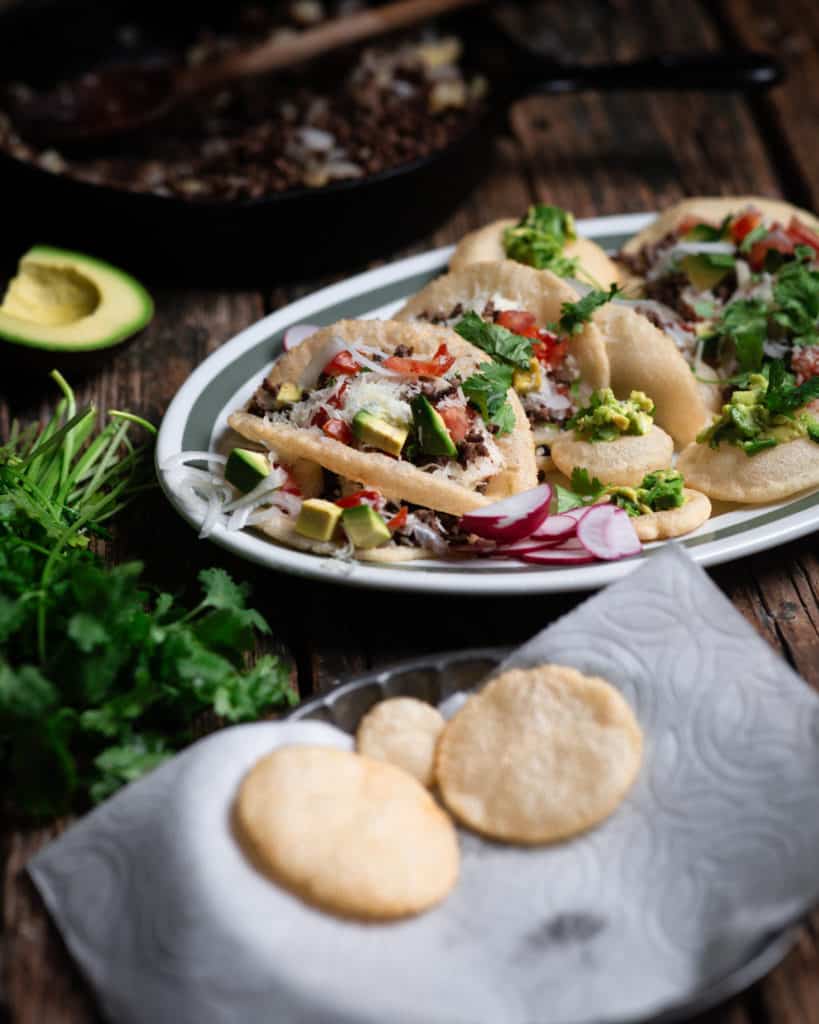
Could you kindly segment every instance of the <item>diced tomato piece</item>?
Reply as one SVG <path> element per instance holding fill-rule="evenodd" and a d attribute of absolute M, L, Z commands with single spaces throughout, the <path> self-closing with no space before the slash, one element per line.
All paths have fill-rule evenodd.
<path fill-rule="evenodd" d="M 790 363 L 792 372 L 796 375 L 796 381 L 799 386 L 811 377 L 819 375 L 819 344 L 795 348 L 792 353 Z"/>
<path fill-rule="evenodd" d="M 819 255 L 819 235 L 805 225 L 796 217 L 792 216 L 787 228 L 786 232 L 789 238 L 793 241 L 795 245 L 806 245 L 813 249 L 816 254 Z"/>
<path fill-rule="evenodd" d="M 748 258 L 749 262 L 753 270 L 758 271 L 763 270 L 768 252 L 773 251 L 786 255 L 792 255 L 795 247 L 793 240 L 788 236 L 779 224 L 774 224 L 768 234 L 752 246 Z"/>
<path fill-rule="evenodd" d="M 356 375 L 360 372 L 361 368 L 350 352 L 343 350 L 336 355 L 323 369 L 323 375 L 331 377 Z"/>
<path fill-rule="evenodd" d="M 470 427 L 474 414 L 468 407 L 453 405 L 437 409 L 444 422 L 453 440 L 457 444 L 463 441 Z"/>
<path fill-rule="evenodd" d="M 544 330 L 539 332 L 540 341 L 533 348 L 533 354 L 546 368 L 555 369 L 565 360 L 568 351 L 569 343 L 567 339 L 559 340 L 556 335 Z"/>
<path fill-rule="evenodd" d="M 400 529 L 406 524 L 408 513 L 407 507 L 403 506 L 399 512 L 386 523 L 389 530 L 394 531 Z"/>
<path fill-rule="evenodd" d="M 384 361 L 383 366 L 388 369 L 411 376 L 439 377 L 444 375 L 452 366 L 455 361 L 455 357 L 449 354 L 446 344 L 442 343 L 430 360 L 422 360 L 405 357 L 392 356 Z"/>
<path fill-rule="evenodd" d="M 379 492 L 371 489 L 362 489 L 340 499 L 334 503 L 342 508 L 349 508 L 364 504 L 376 505 L 381 499 Z"/>
<path fill-rule="evenodd" d="M 538 334 L 535 316 L 527 312 L 519 310 L 504 310 L 496 315 L 495 322 L 515 334 L 532 339 L 537 338 Z"/>
<path fill-rule="evenodd" d="M 282 466 L 281 468 L 284 468 L 286 475 L 286 480 L 281 489 L 285 492 L 298 496 L 302 495 L 301 490 L 295 478 L 291 472 Z"/>
<path fill-rule="evenodd" d="M 326 422 L 321 425 L 323 432 L 329 437 L 339 441 L 344 444 L 351 444 L 353 437 L 351 428 L 345 421 L 333 418 L 333 419 L 328 418 Z"/>
<path fill-rule="evenodd" d="M 329 415 L 325 409 L 321 407 L 319 407 L 312 416 L 309 425 L 323 428 L 329 419 Z"/>
<path fill-rule="evenodd" d="M 748 234 L 762 223 L 762 213 L 754 208 L 750 207 L 731 220 L 729 228 L 731 237 L 736 244 L 741 243 Z"/>

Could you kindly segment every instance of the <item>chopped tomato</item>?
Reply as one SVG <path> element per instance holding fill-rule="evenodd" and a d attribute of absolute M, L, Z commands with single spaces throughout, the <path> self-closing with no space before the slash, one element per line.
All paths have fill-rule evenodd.
<path fill-rule="evenodd" d="M 281 489 L 285 492 L 298 496 L 302 495 L 301 489 L 292 473 L 284 467 L 280 467 L 283 468 L 286 474 L 286 480 Z"/>
<path fill-rule="evenodd" d="M 446 344 L 442 343 L 431 358 L 427 360 L 422 360 L 405 357 L 392 356 L 384 361 L 383 366 L 388 369 L 410 376 L 441 377 L 451 368 L 455 361 L 455 357 L 449 354 Z"/>
<path fill-rule="evenodd" d="M 348 382 L 345 380 L 335 394 L 330 397 L 327 401 L 327 404 L 335 408 L 339 409 L 342 407 L 344 398 L 348 388 Z"/>
<path fill-rule="evenodd" d="M 551 369 L 557 368 L 566 358 L 569 343 L 567 339 L 559 340 L 556 335 L 546 330 L 538 331 L 539 342 L 533 346 L 533 354 L 543 365 Z"/>
<path fill-rule="evenodd" d="M 793 240 L 788 236 L 779 224 L 774 224 L 768 234 L 752 246 L 748 258 L 749 262 L 753 270 L 760 271 L 764 269 L 767 255 L 771 251 L 786 255 L 792 255 L 795 247 Z"/>
<path fill-rule="evenodd" d="M 731 220 L 729 228 L 732 240 L 737 244 L 741 243 L 748 234 L 762 223 L 762 213 L 751 206 Z"/>
<path fill-rule="evenodd" d="M 796 376 L 796 381 L 799 386 L 811 377 L 819 375 L 819 344 L 795 348 L 791 355 L 791 370 Z"/>
<path fill-rule="evenodd" d="M 437 409 L 444 422 L 453 440 L 457 444 L 463 441 L 470 427 L 473 415 L 468 407 L 455 405 Z"/>
<path fill-rule="evenodd" d="M 792 216 L 786 230 L 788 237 L 793 241 L 795 245 L 805 245 L 813 249 L 815 253 L 819 256 L 819 235 L 805 225 L 794 216 Z"/>
<path fill-rule="evenodd" d="M 318 407 L 310 420 L 310 425 L 323 428 L 329 419 L 329 415 L 325 409 L 321 407 Z"/>
<path fill-rule="evenodd" d="M 350 352 L 342 350 L 323 368 L 323 375 L 331 377 L 344 376 L 350 376 L 358 374 L 361 368 Z"/>
<path fill-rule="evenodd" d="M 329 437 L 339 441 L 344 444 L 350 444 L 353 437 L 352 431 L 349 425 L 343 420 L 329 418 L 321 426 L 324 433 Z"/>
<path fill-rule="evenodd" d="M 340 499 L 334 503 L 341 508 L 349 508 L 364 504 L 376 505 L 380 500 L 381 496 L 377 491 L 369 489 L 362 489 Z"/>
<path fill-rule="evenodd" d="M 535 339 L 538 335 L 535 316 L 527 312 L 518 310 L 504 310 L 497 314 L 495 321 L 499 325 L 516 334 L 525 337 Z"/>
<path fill-rule="evenodd" d="M 399 512 L 386 523 L 389 530 L 394 531 L 400 529 L 406 524 L 408 513 L 407 507 L 403 506 Z"/>

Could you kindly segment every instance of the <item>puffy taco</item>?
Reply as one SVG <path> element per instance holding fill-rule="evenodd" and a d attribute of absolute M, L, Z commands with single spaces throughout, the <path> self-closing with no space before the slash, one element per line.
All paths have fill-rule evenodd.
<path fill-rule="evenodd" d="M 698 376 L 727 378 L 739 371 L 758 371 L 769 358 L 785 358 L 788 368 L 805 377 L 818 369 L 813 346 L 804 344 L 804 317 L 817 318 L 816 297 L 819 275 L 812 279 L 819 256 L 819 221 L 814 215 L 783 201 L 751 196 L 693 197 L 671 207 L 625 245 L 617 258 L 632 274 L 631 280 L 644 296 L 635 307 L 670 335 Z"/>
<path fill-rule="evenodd" d="M 231 415 L 228 422 L 239 434 L 281 454 L 285 460 L 305 459 L 344 479 L 356 480 L 390 499 L 456 516 L 499 498 L 535 486 L 537 477 L 531 432 L 517 396 L 493 376 L 491 358 L 444 327 L 380 321 L 343 321 L 322 329 L 279 359 L 246 408 Z"/>
<path fill-rule="evenodd" d="M 621 273 L 619 268 L 595 242 L 577 235 L 573 215 L 559 207 L 543 204 L 534 204 L 521 219 L 507 218 L 495 221 L 464 236 L 458 244 L 450 261 L 450 271 L 459 271 L 474 263 L 497 261 L 508 259 L 539 269 L 546 269 L 564 278 L 576 278 L 601 289 L 619 281 Z"/>
<path fill-rule="evenodd" d="M 533 440 L 543 454 L 562 426 L 587 399 L 593 390 L 608 385 L 610 369 L 601 332 L 590 322 L 576 319 L 571 329 L 561 332 L 560 324 L 565 305 L 575 303 L 577 296 L 568 285 L 549 271 L 540 271 L 506 260 L 492 263 L 477 263 L 439 277 L 417 294 L 396 315 L 396 319 L 438 323 L 449 326 L 492 355 L 498 364 L 509 367 L 511 381 L 531 424 Z"/>
<path fill-rule="evenodd" d="M 692 485 L 714 499 L 740 503 L 762 503 L 779 500 L 801 491 L 819 486 L 819 376 L 814 376 L 798 386 L 779 360 L 767 365 L 763 373 L 748 375 L 743 386 L 734 392 L 712 424 L 679 455 L 678 467 Z"/>

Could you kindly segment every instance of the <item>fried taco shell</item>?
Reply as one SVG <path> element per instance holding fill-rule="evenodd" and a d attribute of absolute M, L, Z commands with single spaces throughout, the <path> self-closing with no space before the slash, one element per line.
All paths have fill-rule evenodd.
<path fill-rule="evenodd" d="M 720 408 L 721 393 L 718 387 L 698 380 L 670 337 L 629 306 L 609 303 L 598 310 L 594 318 L 604 337 L 610 366 L 611 386 L 618 397 L 627 397 L 632 389 L 642 390 L 655 402 L 655 420 L 681 447 L 693 441 L 699 432 L 711 419 L 711 413 Z"/>
<path fill-rule="evenodd" d="M 341 476 L 380 490 L 385 496 L 458 516 L 502 497 L 537 486 L 537 475 L 531 431 L 525 414 L 516 395 L 510 388 L 508 400 L 514 411 L 515 427 L 511 432 L 495 436 L 495 441 L 504 461 L 504 469 L 490 479 L 485 495 L 453 481 L 430 474 L 411 464 L 378 452 L 363 452 L 312 430 L 238 411 L 229 417 L 229 425 L 243 436 L 280 452 L 285 459 L 307 459 Z M 370 320 L 365 321 L 345 320 L 321 329 L 296 348 L 284 354 L 275 364 L 267 378 L 271 386 L 291 382 L 301 386 L 304 376 L 334 338 L 353 345 L 357 341 L 390 354 L 400 345 L 411 346 L 417 358 L 431 357 L 443 341 L 455 359 L 454 370 L 466 378 L 491 358 L 446 327 Z"/>
<path fill-rule="evenodd" d="M 542 271 L 508 260 L 475 263 L 437 278 L 409 300 L 396 315 L 397 320 L 405 321 L 428 317 L 447 317 L 456 306 L 480 309 L 491 299 L 501 298 L 532 314 L 541 327 L 560 318 L 562 303 L 577 301 L 577 295 L 568 284 L 549 271 Z M 577 361 L 583 383 L 591 390 L 609 385 L 609 362 L 603 337 L 595 324 L 587 324 L 582 332 L 571 338 L 570 351 Z"/>
<path fill-rule="evenodd" d="M 706 444 L 692 443 L 680 454 L 677 467 L 690 485 L 716 500 L 754 504 L 776 501 L 810 488 L 819 486 L 819 445 L 805 436 L 761 451 L 751 457 L 735 445 L 724 443 L 715 449 Z"/>
<path fill-rule="evenodd" d="M 450 272 L 460 271 L 473 263 L 506 260 L 506 254 L 503 242 L 504 230 L 518 223 L 517 219 L 508 218 L 493 222 L 464 236 L 457 245 L 450 262 Z M 586 238 L 579 237 L 565 245 L 563 252 L 566 257 L 577 258 L 579 262 L 578 275 L 583 281 L 603 287 L 620 282 L 622 271 L 597 244 Z"/>

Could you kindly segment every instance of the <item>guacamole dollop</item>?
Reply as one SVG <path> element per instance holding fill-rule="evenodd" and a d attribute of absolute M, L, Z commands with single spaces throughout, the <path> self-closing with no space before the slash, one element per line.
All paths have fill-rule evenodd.
<path fill-rule="evenodd" d="M 559 276 L 574 277 L 578 266 L 578 259 L 563 256 L 563 250 L 568 242 L 573 241 L 576 237 L 573 215 L 559 207 L 543 204 L 531 205 L 526 215 L 516 224 L 505 229 L 503 239 L 504 250 L 508 258 L 540 269 L 549 269 Z"/>
<path fill-rule="evenodd" d="M 730 443 L 742 449 L 750 456 L 768 448 L 806 436 L 817 439 L 817 424 L 815 418 L 805 412 L 788 409 L 785 403 L 772 401 L 769 373 L 749 373 L 743 388 L 734 392 L 712 424 L 698 435 L 697 442 L 709 444 L 713 448 L 718 448 L 721 443 Z"/>
<path fill-rule="evenodd" d="M 684 479 L 677 470 L 659 470 L 645 475 L 639 488 L 611 486 L 605 489 L 605 493 L 609 494 L 612 502 L 625 510 L 629 516 L 635 517 L 646 514 L 681 507 L 686 500 L 683 491 Z"/>
<path fill-rule="evenodd" d="M 566 425 L 574 429 L 576 436 L 580 439 L 594 442 L 603 441 L 612 441 L 624 435 L 645 435 L 653 425 L 654 403 L 643 391 L 632 391 L 627 400 L 617 400 L 611 388 L 604 388 L 593 393 L 588 406 L 578 411 Z"/>

